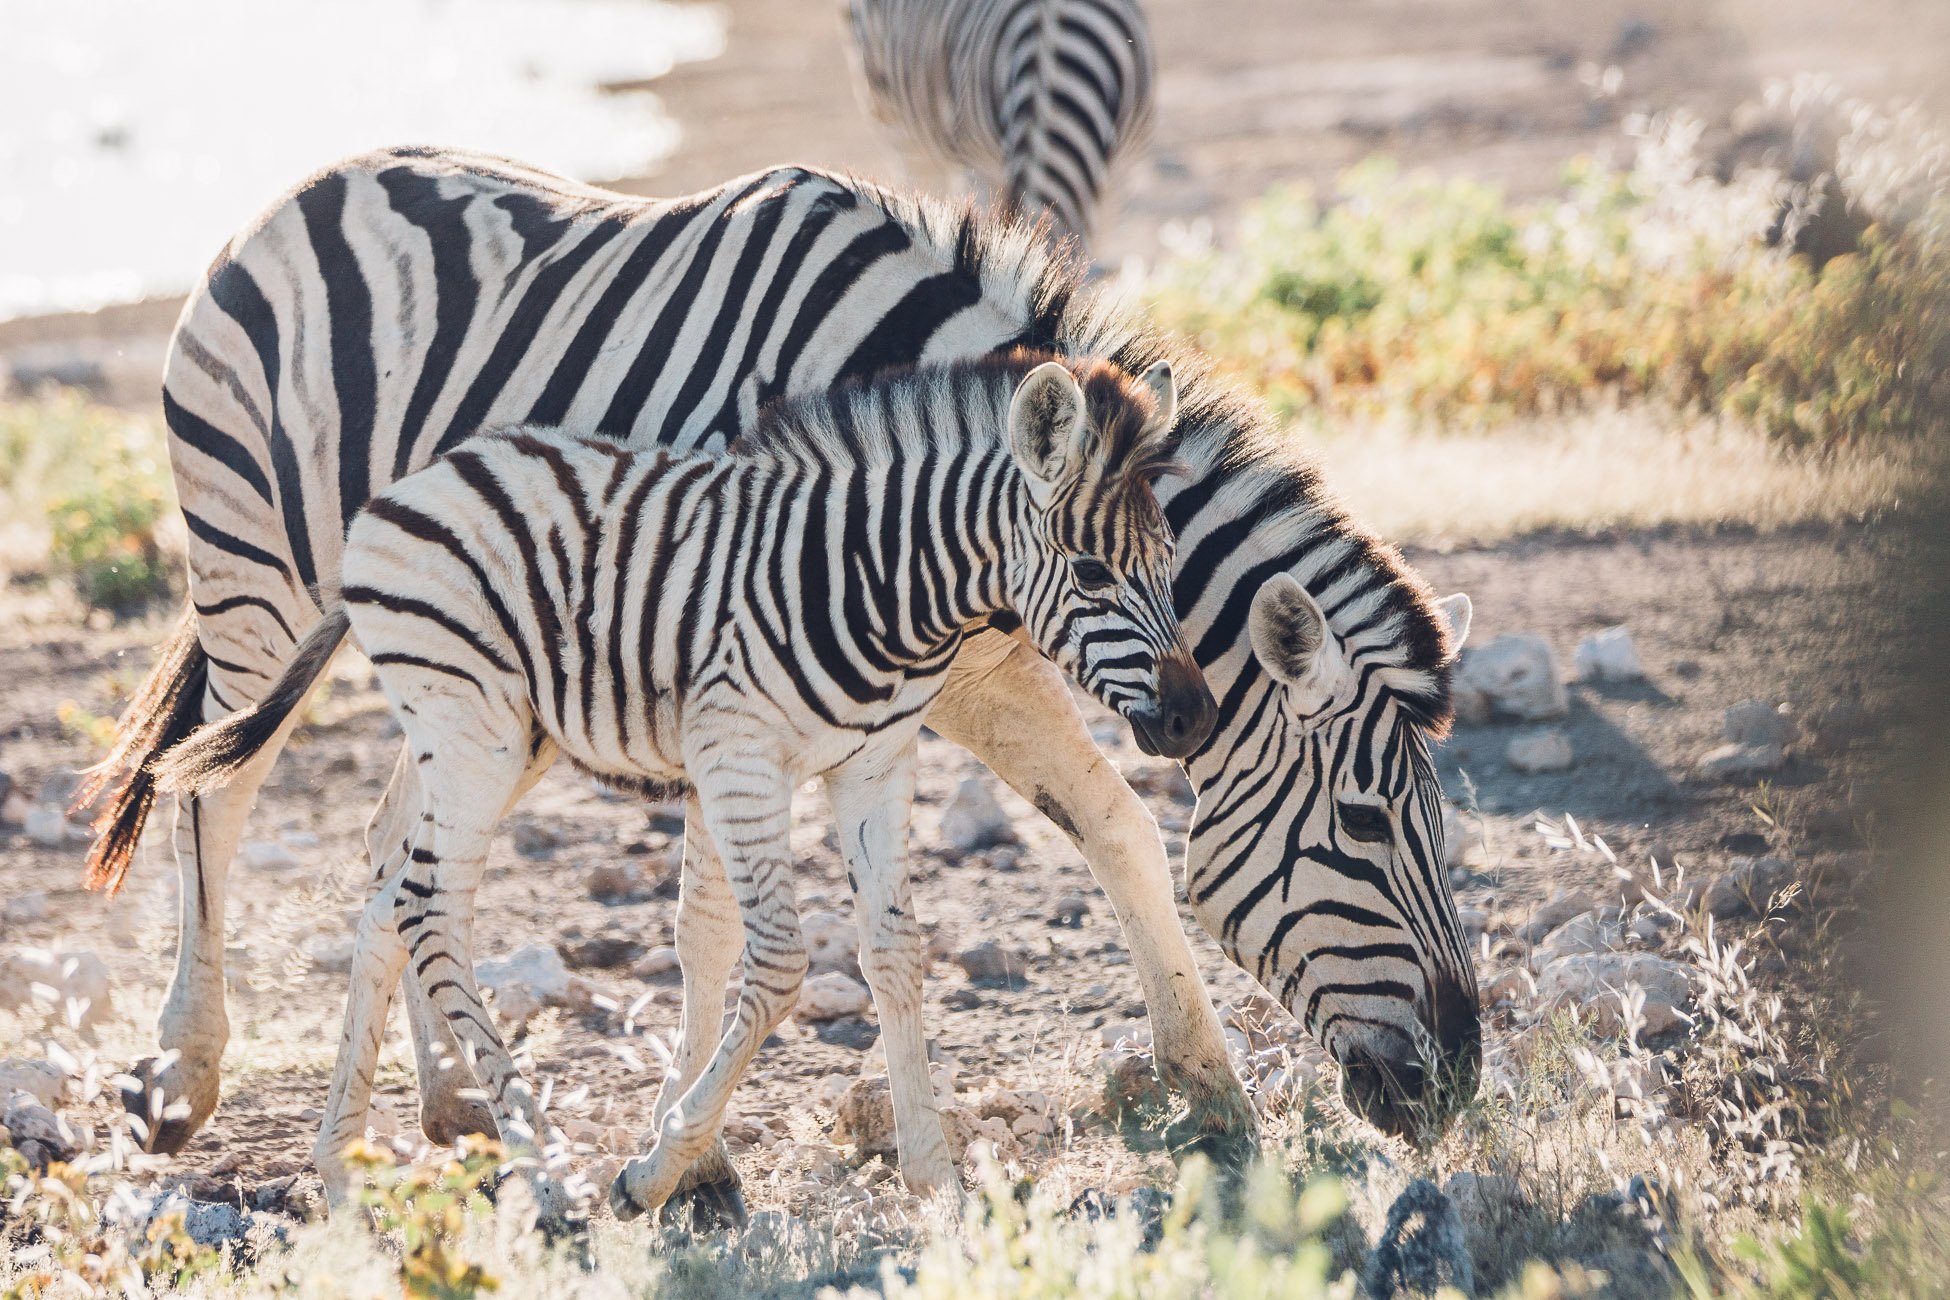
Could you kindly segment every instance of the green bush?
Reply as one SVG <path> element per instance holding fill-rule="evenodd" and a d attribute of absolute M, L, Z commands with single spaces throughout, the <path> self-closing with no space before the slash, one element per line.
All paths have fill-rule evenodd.
<path fill-rule="evenodd" d="M 0 502 L 16 520 L 39 518 L 46 522 L 46 571 L 70 579 L 82 597 L 96 607 L 120 612 L 136 608 L 169 591 L 171 569 L 158 540 L 158 528 L 169 518 L 173 505 L 163 435 L 157 427 L 91 403 L 79 394 L 64 392 L 0 405 Z"/>
<path fill-rule="evenodd" d="M 1736 415 L 1785 440 L 1808 445 L 1915 431 L 1950 407 L 1950 254 L 1936 213 L 1896 230 L 1872 227 L 1859 250 L 1815 268 L 1766 241 L 1794 196 L 1765 172 L 1721 182 L 1705 175 L 1692 154 L 1696 132 L 1677 126 L 1645 141 L 1633 171 L 1574 163 L 1556 195 L 1521 205 L 1481 182 L 1401 175 L 1385 160 L 1366 163 L 1344 176 L 1335 203 L 1323 206 L 1307 190 L 1275 190 L 1247 213 L 1237 251 L 1196 253 L 1162 269 L 1152 287 L 1159 315 L 1245 374 L 1285 413 L 1325 417 L 1407 415 L 1435 423 L 1483 424 L 1563 409 L 1603 394 L 1625 399 L 1657 397 L 1687 409 Z"/>

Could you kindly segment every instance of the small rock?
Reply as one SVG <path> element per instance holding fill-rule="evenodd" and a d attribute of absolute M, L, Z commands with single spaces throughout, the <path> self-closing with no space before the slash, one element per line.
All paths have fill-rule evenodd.
<path fill-rule="evenodd" d="M 1495 973 L 1482 981 L 1481 990 L 1483 999 L 1492 1006 L 1501 1003 L 1519 1004 L 1528 1000 L 1535 990 L 1536 984 L 1529 972 L 1520 967 L 1509 967 Z"/>
<path fill-rule="evenodd" d="M 349 972 L 356 950 L 356 940 L 352 935 L 333 934 L 315 936 L 306 943 L 306 952 L 311 966 L 319 971 L 342 973 Z"/>
<path fill-rule="evenodd" d="M 1714 748 L 1701 757 L 1697 765 L 1697 774 L 1708 779 L 1733 782 L 1750 780 L 1776 772 L 1785 765 L 1786 757 L 1782 746 L 1776 743 L 1754 744 L 1729 743 Z"/>
<path fill-rule="evenodd" d="M 1083 895 L 1071 893 L 1059 898 L 1053 906 L 1048 922 L 1051 927 L 1079 929 L 1089 914 L 1089 901 Z"/>
<path fill-rule="evenodd" d="M 872 1005 L 870 992 L 859 980 L 837 972 L 827 972 L 807 978 L 801 988 L 799 1001 L 794 1014 L 798 1020 L 808 1022 L 829 1021 L 864 1015 Z"/>
<path fill-rule="evenodd" d="M 1458 909 L 1457 918 L 1467 938 L 1473 945 L 1487 932 L 1489 925 L 1489 914 L 1480 908 L 1465 907 Z"/>
<path fill-rule="evenodd" d="M 1793 741 L 1798 733 L 1797 725 L 1782 707 L 1766 700 L 1750 699 L 1727 708 L 1723 720 L 1723 730 L 1727 740 L 1737 745 L 1783 747 Z"/>
<path fill-rule="evenodd" d="M 1529 920 L 1517 929 L 1516 937 L 1526 944 L 1536 944 L 1552 931 L 1572 918 L 1593 910 L 1595 905 L 1589 897 L 1580 892 L 1560 888 L 1534 910 Z"/>
<path fill-rule="evenodd" d="M 59 847 L 67 842 L 69 825 L 64 809 L 58 805 L 41 803 L 28 809 L 22 820 L 24 833 L 31 843 L 43 847 Z"/>
<path fill-rule="evenodd" d="M 802 918 L 801 927 L 809 958 L 809 968 L 812 973 L 836 972 L 855 977 L 859 975 L 858 956 L 860 941 L 858 927 L 851 918 L 832 911 L 813 911 Z"/>
<path fill-rule="evenodd" d="M 1485 725 L 1492 720 L 1494 712 L 1489 695 L 1483 690 L 1465 681 L 1455 680 L 1451 688 L 1451 701 L 1456 723 L 1460 725 L 1475 726 Z"/>
<path fill-rule="evenodd" d="M 560 951 L 550 944 L 530 943 L 503 957 L 479 961 L 476 966 L 477 985 L 495 992 L 495 1010 L 513 1025 L 523 1025 L 544 1006 L 558 1006 L 582 1012 L 592 1006 L 596 988 L 584 979 L 571 975 Z"/>
<path fill-rule="evenodd" d="M 1570 955 L 1544 965 L 1538 976 L 1539 1003 L 1545 1012 L 1574 1006 L 1592 1014 L 1600 1035 L 1621 1036 L 1626 1028 L 1623 994 L 1643 989 L 1640 1034 L 1654 1038 L 1684 1025 L 1683 1010 L 1690 1001 L 1693 989 L 1685 965 L 1653 954 L 1613 952 Z"/>
<path fill-rule="evenodd" d="M 1551 729 L 1517 736 L 1511 739 L 1506 747 L 1506 759 L 1517 771 L 1532 774 L 1567 770 L 1573 763 L 1573 755 L 1569 739 L 1561 730 Z"/>
<path fill-rule="evenodd" d="M 0 912 L 0 920 L 8 924 L 24 924 L 44 920 L 49 914 L 49 906 L 46 894 L 41 891 L 29 891 L 10 900 Z"/>
<path fill-rule="evenodd" d="M 813 1024 L 814 1034 L 821 1043 L 856 1051 L 866 1051 L 874 1047 L 879 1040 L 880 1034 L 876 1024 L 859 1016 L 849 1016 L 841 1018 L 821 1021 Z"/>
<path fill-rule="evenodd" d="M 31 1096 L 42 1106 L 51 1108 L 61 1104 L 68 1076 L 51 1061 L 45 1060 L 11 1057 L 0 1060 L 0 1096 L 12 1097 L 23 1093 Z"/>
<path fill-rule="evenodd" d="M 1139 1116 L 1144 1111 L 1155 1111 L 1168 1107 L 1170 1099 L 1168 1091 L 1157 1075 L 1153 1058 L 1149 1052 L 1118 1049 L 1105 1054 L 1103 1061 L 1105 1072 L 1103 1095 L 1104 1113 L 1116 1121 Z"/>
<path fill-rule="evenodd" d="M 672 946 L 662 946 L 652 949 L 643 956 L 632 969 L 632 974 L 637 978 L 647 980 L 663 980 L 670 976 L 681 974 L 681 965 L 678 951 Z"/>
<path fill-rule="evenodd" d="M 530 821 L 515 823 L 511 830 L 511 838 L 515 849 L 521 856 L 531 858 L 543 858 L 552 856 L 561 843 L 560 836 L 553 828 L 544 824 Z"/>
<path fill-rule="evenodd" d="M 1017 949 L 1007 948 L 992 939 L 958 953 L 953 960 L 967 975 L 971 983 L 984 987 L 1005 988 L 1018 991 L 1028 985 L 1026 956 Z"/>
<path fill-rule="evenodd" d="M 1589 682 L 1629 682 L 1643 680 L 1645 673 L 1629 630 L 1621 626 L 1615 626 L 1586 637 L 1578 644 L 1574 653 L 1574 669 L 1580 679 Z"/>
<path fill-rule="evenodd" d="M 246 1241 L 252 1226 L 252 1216 L 227 1200 L 197 1200 L 174 1193 L 156 1199 L 150 1209 L 147 1220 L 151 1225 L 169 1214 L 182 1214 L 184 1232 L 199 1246 L 213 1248 Z"/>
<path fill-rule="evenodd" d="M 961 782 L 941 815 L 941 840 L 949 848 L 962 853 L 969 853 L 1019 842 L 1019 837 L 1007 815 L 996 800 L 986 780 L 980 777 L 970 777 Z"/>
<path fill-rule="evenodd" d="M 1708 912 L 1718 920 L 1730 920 L 1764 913 L 1774 895 L 1791 883 L 1794 877 L 1792 864 L 1777 858 L 1759 858 L 1734 858 L 1730 869 L 1706 888 L 1702 900 Z"/>
<path fill-rule="evenodd" d="M 835 1141 L 853 1145 L 862 1160 L 877 1156 L 893 1159 L 897 1154 L 896 1127 L 889 1079 L 884 1074 L 852 1081 L 838 1100 L 833 1133 Z"/>
<path fill-rule="evenodd" d="M 1564 716 L 1568 711 L 1568 695 L 1553 652 L 1545 638 L 1532 634 L 1504 634 L 1481 646 L 1465 651 L 1458 678 L 1461 683 L 1483 694 L 1492 712 L 1526 721 L 1540 721 Z"/>
<path fill-rule="evenodd" d="M 941 998 L 942 1005 L 951 1010 L 975 1010 L 985 1005 L 984 999 L 973 989 L 965 985 L 948 990 Z"/>
<path fill-rule="evenodd" d="M 627 901 L 638 896 L 643 880 L 643 870 L 637 863 L 625 861 L 598 865 L 587 872 L 585 879 L 588 896 L 597 902 L 612 903 Z"/>
<path fill-rule="evenodd" d="M 299 860 L 289 847 L 279 841 L 263 840 L 246 842 L 239 851 L 238 859 L 247 869 L 276 871 L 294 868 L 299 865 Z"/>
<path fill-rule="evenodd" d="M 1634 941 L 1652 948 L 1662 947 L 1670 936 L 1680 928 L 1680 918 L 1666 909 L 1643 905 L 1627 926 L 1627 932 Z"/>
<path fill-rule="evenodd" d="M 22 1150 L 27 1142 L 37 1142 L 56 1160 L 68 1160 L 78 1149 L 78 1137 L 62 1118 L 30 1092 L 24 1090 L 13 1093 L 7 1103 L 0 1124 L 7 1129 L 16 1148 Z"/>
<path fill-rule="evenodd" d="M 1364 1292 L 1375 1300 L 1384 1300 L 1399 1294 L 1428 1295 L 1448 1286 L 1470 1296 L 1474 1290 L 1473 1266 L 1460 1217 L 1454 1203 L 1429 1181 L 1417 1178 L 1392 1203 L 1381 1236 L 1360 1277 Z"/>
<path fill-rule="evenodd" d="M 568 965 L 578 968 L 610 969 L 630 964 L 644 955 L 646 946 L 641 940 L 621 933 L 610 932 L 571 942 L 563 946 L 562 953 Z"/>
<path fill-rule="evenodd" d="M 38 1009 L 57 1018 L 70 1019 L 84 1029 L 106 1020 L 113 1013 L 110 998 L 113 983 L 106 966 L 96 954 L 87 950 L 54 952 L 29 947 L 0 953 L 0 1008 L 25 1013 Z"/>
<path fill-rule="evenodd" d="M 1623 928 L 1617 921 L 1606 921 L 1595 911 L 1575 917 L 1552 930 L 1537 945 L 1531 957 L 1533 968 L 1539 968 L 1560 957 L 1610 950 L 1620 945 L 1623 939 Z"/>

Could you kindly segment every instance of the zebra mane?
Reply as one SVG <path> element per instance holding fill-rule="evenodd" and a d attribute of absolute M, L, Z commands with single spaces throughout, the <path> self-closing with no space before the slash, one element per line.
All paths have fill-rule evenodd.
<path fill-rule="evenodd" d="M 1065 248 L 1053 249 L 1037 226 L 851 179 L 847 182 L 940 256 L 944 272 L 969 277 L 987 302 L 1010 305 L 1027 324 L 1015 342 L 1020 348 L 1105 360 L 1126 374 L 1139 374 L 1161 358 L 1172 364 L 1180 401 L 1173 449 L 1181 460 L 1202 467 L 1217 486 L 1188 489 L 1189 494 L 1224 499 L 1224 515 L 1249 529 L 1255 550 L 1285 561 L 1320 603 L 1357 669 L 1373 664 L 1401 709 L 1434 736 L 1445 735 L 1451 722 L 1450 677 L 1455 652 L 1429 586 L 1396 549 L 1361 527 L 1333 494 L 1299 440 L 1283 430 L 1261 401 L 1221 375 L 1199 350 L 1158 330 L 1113 294 L 1084 287 L 1087 270 Z"/>

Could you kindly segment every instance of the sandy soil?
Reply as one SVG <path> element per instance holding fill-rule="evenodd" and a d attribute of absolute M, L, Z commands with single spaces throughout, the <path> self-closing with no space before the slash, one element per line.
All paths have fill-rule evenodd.
<path fill-rule="evenodd" d="M 1502 758 L 1512 726 L 1461 727 L 1441 753 L 1450 797 L 1481 807 L 1484 846 L 1473 851 L 1458 898 L 1493 917 L 1484 978 L 1518 959 L 1506 936 L 1534 902 L 1562 885 L 1612 890 L 1601 866 L 1553 853 L 1532 828 L 1536 815 L 1572 814 L 1636 865 L 1657 845 L 1693 872 L 1718 873 L 1735 853 L 1793 852 L 1807 873 L 1860 869 L 1854 825 L 1874 759 L 1902 729 L 1887 667 L 1906 635 L 1867 598 L 1901 548 L 1887 535 L 1859 527 L 1758 536 L 1626 535 L 1595 541 L 1530 540 L 1492 549 L 1415 556 L 1440 589 L 1466 588 L 1477 602 L 1476 636 L 1542 631 L 1567 663 L 1578 637 L 1618 622 L 1633 629 L 1651 677 L 1636 687 L 1573 686 L 1567 731 L 1577 763 L 1565 774 L 1526 778 Z M 301 1169 L 315 1132 L 345 980 L 308 960 L 308 944 L 348 933 L 363 825 L 392 761 L 391 727 L 362 663 L 346 660 L 331 692 L 265 788 L 248 839 L 287 849 L 288 866 L 235 866 L 231 889 L 232 1042 L 224 1107 L 170 1170 L 202 1194 L 222 1198 Z M 1031 951 L 1028 985 L 1019 991 L 974 988 L 950 962 L 938 963 L 928 985 L 928 1025 L 969 1093 L 989 1083 L 1063 1093 L 1094 1072 L 1103 1026 L 1142 1017 L 1140 992 L 1112 918 L 1069 844 L 1021 801 L 996 787 L 1026 843 L 1017 859 L 960 858 L 938 848 L 942 803 L 977 765 L 958 748 L 928 740 L 916 819 L 916 895 L 923 916 L 953 947 L 993 936 Z M 564 768 L 552 773 L 504 828 L 481 902 L 480 954 L 493 956 L 535 939 L 557 944 L 625 1008 L 647 993 L 636 1028 L 670 1038 L 677 1022 L 675 984 L 631 975 L 635 955 L 669 941 L 674 904 L 666 893 L 615 906 L 588 897 L 590 869 L 633 859 L 653 882 L 669 871 L 668 835 L 636 802 L 610 798 Z M 40 849 L 9 827 L 0 843 L 0 900 L 44 890 L 51 915 L 6 929 L 7 943 L 97 948 L 120 980 L 119 1011 L 135 1028 L 111 1033 L 112 1043 L 141 1043 L 167 975 L 176 888 L 165 834 L 147 838 L 125 897 L 107 906 L 77 888 L 82 848 Z M 7 619 L 0 643 L 0 767 L 31 795 L 89 757 L 52 719 L 64 699 L 109 712 L 109 676 L 134 676 L 161 624 L 99 629 Z M 656 1087 L 651 1049 L 624 1031 L 622 1010 L 545 1015 L 527 1038 L 537 1072 L 563 1092 L 588 1084 L 597 1125 L 642 1128 Z M 829 1077 L 860 1075 L 875 1032 L 870 1018 L 818 1028 L 790 1022 L 761 1054 L 733 1109 L 781 1133 L 830 1126 L 831 1111 L 810 1101 Z M 1719 786 L 1692 778 L 1691 764 L 1717 741 L 1723 708 L 1753 696 L 1785 701 L 1811 723 L 1851 704 L 1848 726 L 1816 733 L 1768 791 Z M 820 798 L 806 797 L 794 826 L 804 907 L 851 909 Z M 1138 756 L 1118 723 L 1100 713 L 1099 740 L 1146 795 L 1177 856 L 1189 812 L 1174 768 Z M 411 1054 L 397 1034 L 380 1077 L 384 1104 L 412 1131 Z M 1238 1004 L 1252 986 L 1186 918 L 1216 998 Z M 790 1201 L 775 1165 L 757 1151 L 743 1157 L 758 1203 Z M 1089 913 L 1075 930 L 1052 924 L 1059 899 L 1083 896 Z"/>

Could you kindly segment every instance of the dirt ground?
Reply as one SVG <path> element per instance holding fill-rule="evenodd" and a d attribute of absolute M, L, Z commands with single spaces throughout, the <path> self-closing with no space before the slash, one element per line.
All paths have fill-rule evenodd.
<path fill-rule="evenodd" d="M 1620 622 L 1633 631 L 1650 676 L 1636 687 L 1574 686 L 1566 730 L 1577 761 L 1567 773 L 1523 777 L 1502 758 L 1512 726 L 1461 726 L 1441 752 L 1447 791 L 1483 814 L 1458 899 L 1492 917 L 1483 978 L 1520 959 L 1506 938 L 1535 902 L 1560 886 L 1614 890 L 1601 865 L 1552 852 L 1533 828 L 1537 816 L 1571 814 L 1635 866 L 1650 852 L 1711 876 L 1736 854 L 1791 853 L 1806 874 L 1860 869 L 1855 824 L 1877 756 L 1902 732 L 1889 666 L 1907 634 L 1869 598 L 1902 550 L 1892 534 L 1854 527 L 1766 535 L 1624 535 L 1602 540 L 1525 540 L 1494 548 L 1413 557 L 1441 590 L 1467 589 L 1477 609 L 1473 638 L 1520 630 L 1544 633 L 1567 666 L 1578 638 Z M 393 761 L 389 722 L 363 663 L 349 657 L 263 793 L 247 839 L 261 858 L 232 869 L 230 921 L 233 1036 L 223 1108 L 169 1171 L 209 1197 L 232 1196 L 303 1168 L 326 1085 L 345 979 L 313 961 L 310 946 L 349 932 L 363 825 Z M 975 761 L 942 740 L 925 742 L 915 836 L 918 907 L 951 948 L 994 937 L 1032 952 L 1024 989 L 975 988 L 951 962 L 938 962 L 928 984 L 928 1026 L 966 1093 L 989 1085 L 1041 1089 L 1073 1105 L 1103 1046 L 1101 1028 L 1142 1018 L 1142 998 L 1113 920 L 1072 847 L 1024 803 L 995 785 L 1025 842 L 1019 855 L 962 858 L 939 848 L 939 811 Z M 543 1014 L 526 1039 L 536 1070 L 562 1097 L 587 1084 L 586 1123 L 641 1131 L 655 1094 L 653 1050 L 622 1023 L 634 1002 L 636 1032 L 673 1037 L 679 996 L 671 977 L 637 978 L 631 964 L 670 939 L 675 891 L 609 905 L 588 896 L 591 869 L 635 860 L 653 883 L 671 871 L 667 831 L 637 802 L 609 797 L 564 767 L 552 772 L 504 828 L 480 903 L 480 955 L 493 956 L 534 940 L 557 943 L 620 1009 Z M 6 943 L 99 950 L 119 980 L 118 1011 L 135 1025 L 107 1041 L 141 1044 L 167 974 L 176 885 L 165 833 L 147 837 L 125 897 L 108 906 L 77 887 L 83 847 L 37 848 L 12 829 L 0 844 L 0 900 L 44 890 L 51 905 L 46 919 L 7 926 Z M 163 629 L 160 621 L 101 629 L 13 617 L 0 637 L 0 768 L 31 794 L 87 760 L 89 751 L 52 721 L 64 699 L 106 712 L 111 675 L 132 679 Z M 827 1131 L 831 1079 L 861 1075 L 875 1031 L 870 1018 L 817 1027 L 789 1022 L 758 1058 L 733 1110 L 781 1135 Z M 1750 696 L 1787 702 L 1811 730 L 1789 768 L 1765 790 L 1714 785 L 1691 775 L 1694 760 L 1718 741 L 1722 710 Z M 826 829 L 823 800 L 803 798 L 795 823 L 803 908 L 851 913 L 843 870 Z M 1116 720 L 1097 712 L 1099 740 L 1146 795 L 1176 858 L 1189 812 L 1174 768 L 1139 756 Z M 382 1108 L 412 1132 L 411 1052 L 397 1026 L 381 1076 Z M 1252 986 L 1185 917 L 1217 1000 L 1241 1004 Z M 792 1186 L 756 1151 L 743 1157 L 758 1204 L 791 1202 Z M 1074 930 L 1053 924 L 1062 899 L 1083 897 L 1089 913 Z"/>

